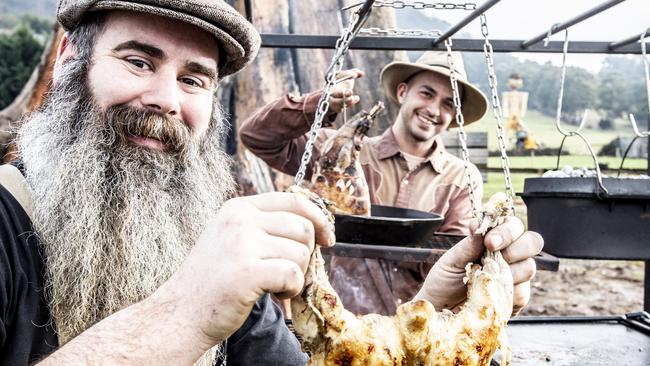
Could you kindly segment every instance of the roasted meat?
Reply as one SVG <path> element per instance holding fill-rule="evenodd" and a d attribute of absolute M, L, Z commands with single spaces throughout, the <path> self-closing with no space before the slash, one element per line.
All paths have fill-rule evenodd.
<path fill-rule="evenodd" d="M 358 158 L 362 140 L 377 116 L 384 108 L 383 103 L 379 102 L 372 108 L 370 112 L 362 111 L 342 126 L 322 145 L 320 159 L 316 162 L 312 178 L 311 190 L 321 197 L 333 203 L 335 212 L 344 214 L 357 215 L 370 215 L 370 201 L 369 190 Z"/>
<path fill-rule="evenodd" d="M 467 300 L 456 314 L 448 310 L 437 312 L 427 300 L 415 300 L 399 306 L 395 316 L 390 317 L 373 314 L 357 316 L 344 309 L 337 294 L 328 282 L 321 254 L 318 247 L 313 253 L 305 278 L 305 287 L 302 293 L 292 300 L 293 325 L 301 336 L 303 349 L 311 354 L 310 365 L 488 365 L 497 348 L 501 345 L 503 356 L 502 365 L 508 365 L 510 360 L 509 351 L 505 343 L 505 327 L 513 308 L 513 282 L 510 270 L 500 253 L 486 252 L 482 259 L 482 266 L 471 262 L 466 267 L 468 291 Z M 488 224 L 480 224 L 489 228 L 500 221 L 510 211 L 499 208 L 510 207 L 510 202 L 503 201 L 504 196 L 493 199 L 486 207 L 490 211 L 484 211 L 482 221 L 488 220 Z"/>

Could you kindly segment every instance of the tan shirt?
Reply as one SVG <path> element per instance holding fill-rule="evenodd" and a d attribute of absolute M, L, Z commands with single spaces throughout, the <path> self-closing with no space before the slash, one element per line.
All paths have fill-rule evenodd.
<path fill-rule="evenodd" d="M 436 138 L 434 149 L 418 166 L 410 170 L 390 128 L 381 135 L 364 139 L 359 158 L 369 186 L 372 203 L 434 212 L 443 215 L 444 221 L 438 231 L 459 234 L 468 234 L 471 209 L 463 162 L 446 151 L 440 139 Z M 368 313 L 393 314 L 396 306 L 411 299 L 417 292 L 430 267 L 422 264 L 355 258 L 334 257 L 331 262 L 330 281 L 339 294 L 345 307 L 356 313 Z M 299 97 L 288 95 L 260 109 L 242 124 L 240 131 L 241 140 L 250 150 L 276 169 L 292 175 L 297 172 L 307 139 L 306 135 L 314 118 L 320 92 L 315 92 Z M 482 196 L 482 178 L 477 168 L 471 164 L 472 183 L 479 204 Z M 321 145 L 335 130 L 326 128 L 321 130 L 314 147 L 312 162 L 318 158 Z M 310 178 L 311 172 L 309 168 L 306 177 Z M 331 124 L 330 118 L 324 125 Z"/>

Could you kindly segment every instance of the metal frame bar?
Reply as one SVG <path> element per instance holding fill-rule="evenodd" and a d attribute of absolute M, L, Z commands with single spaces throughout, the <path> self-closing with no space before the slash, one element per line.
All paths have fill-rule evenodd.
<path fill-rule="evenodd" d="M 501 0 L 489 0 L 479 7 L 473 11 L 468 16 L 452 27 L 444 33 L 433 42 L 433 46 L 439 45 L 459 31 L 466 25 L 478 17 L 493 6 Z M 622 1 L 624 0 L 617 0 Z"/>
<path fill-rule="evenodd" d="M 609 48 L 610 50 L 614 50 L 621 47 L 634 43 L 639 41 L 641 36 L 644 33 L 640 33 L 638 34 L 622 40 L 620 41 L 610 43 Z M 646 34 L 650 37 L 650 28 L 648 28 L 645 33 Z"/>
<path fill-rule="evenodd" d="M 559 24 L 554 24 L 550 29 L 550 31 L 546 31 L 543 33 L 529 40 L 522 42 L 521 46 L 525 49 L 549 36 L 559 32 L 568 28 L 599 13 L 612 7 L 626 0 L 610 0 L 575 17 L 563 23 Z"/>
<path fill-rule="evenodd" d="M 374 50 L 445 50 L 443 45 L 434 46 L 432 38 L 414 37 L 389 37 L 357 36 L 351 43 L 351 49 Z M 334 48 L 338 36 L 279 34 L 262 34 L 262 47 L 283 48 L 330 49 Z M 641 54 L 640 44 L 628 44 L 611 51 L 609 42 L 598 42 L 577 41 L 569 43 L 568 53 L 597 53 L 620 54 Z M 490 40 L 495 52 L 557 53 L 562 53 L 563 41 L 550 41 L 546 47 L 540 44 L 534 45 L 525 49 L 521 47 L 521 40 Z M 483 52 L 484 39 L 454 39 L 454 50 L 460 51 Z M 647 44 L 650 49 L 650 43 Z"/>
<path fill-rule="evenodd" d="M 362 6 L 358 11 L 359 15 L 362 16 L 371 12 L 372 7 L 375 1 L 376 0 L 365 0 L 365 2 Z"/>
<path fill-rule="evenodd" d="M 251 1 L 252 0 L 244 0 L 245 15 L 247 20 L 252 24 L 253 24 L 253 7 Z"/>
<path fill-rule="evenodd" d="M 330 248 L 321 248 L 323 254 L 345 257 L 370 258 L 398 261 L 420 262 L 434 264 L 450 247 L 443 242 L 439 245 L 433 244 L 431 248 L 421 248 L 390 246 L 359 244 L 357 243 L 353 244 L 336 242 L 336 245 Z M 536 264 L 537 270 L 558 272 L 559 268 L 559 259 L 547 253 L 543 252 L 533 257 Z M 441 248 L 434 248 L 437 246 Z"/>

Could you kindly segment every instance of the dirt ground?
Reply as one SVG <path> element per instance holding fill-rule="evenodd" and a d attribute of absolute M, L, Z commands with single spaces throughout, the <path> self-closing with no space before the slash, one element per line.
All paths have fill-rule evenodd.
<path fill-rule="evenodd" d="M 643 310 L 644 262 L 589 260 L 560 259 L 560 267 L 558 272 L 539 271 L 533 281 L 530 304 L 524 310 L 521 315 L 619 315 Z"/>

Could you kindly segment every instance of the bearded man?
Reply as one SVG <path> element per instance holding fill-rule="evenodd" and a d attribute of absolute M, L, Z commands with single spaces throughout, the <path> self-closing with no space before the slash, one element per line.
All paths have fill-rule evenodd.
<path fill-rule="evenodd" d="M 0 291 L 0 365 L 29 365 L 52 352 L 58 345 L 71 344 L 45 362 L 61 364 L 71 360 L 95 361 L 181 364 L 187 356 L 192 362 L 213 345 L 230 337 L 228 348 L 219 350 L 230 355 L 229 364 L 305 364 L 305 356 L 266 295 L 260 298 L 264 291 L 296 293 L 302 284 L 294 278 L 300 275 L 317 230 L 323 244 L 330 243 L 322 214 L 306 200 L 277 205 L 274 195 L 231 203 L 231 211 L 254 213 L 248 220 L 233 218 L 211 221 L 233 189 L 228 160 L 220 146 L 225 124 L 214 96 L 218 80 L 242 68 L 256 55 L 260 35 L 237 13 L 221 1 L 194 1 L 185 4 L 175 1 L 148 2 L 62 1 L 57 18 L 67 30 L 58 52 L 53 88 L 44 107 L 26 118 L 17 138 L 22 161 L 14 164 L 23 172 L 29 191 L 26 199 L 34 203 L 30 221 L 3 188 L 2 195 L 4 227 L 2 231 Z M 251 263 L 251 255 L 223 243 L 229 239 L 221 235 L 222 250 L 233 255 L 226 265 L 213 258 L 202 266 L 188 266 L 199 274 L 202 267 L 221 284 L 220 296 L 212 296 L 221 306 L 214 310 L 215 304 L 191 312 L 193 317 L 236 303 L 226 316 L 209 316 L 226 321 L 219 328 L 218 342 L 202 342 L 201 333 L 179 331 L 160 322 L 149 325 L 166 331 L 147 334 L 147 343 L 168 337 L 167 343 L 192 344 L 189 352 L 173 352 L 174 347 L 158 344 L 153 355 L 129 355 L 132 349 L 140 349 L 137 334 L 125 332 L 133 347 L 111 349 L 112 357 L 78 357 L 80 347 L 101 347 L 102 342 L 82 337 L 76 347 L 72 339 L 100 320 L 153 294 L 181 265 L 198 239 L 215 242 L 208 229 L 226 225 L 236 239 L 238 225 L 258 233 L 243 239 L 266 245 L 267 264 Z M 279 279 L 248 280 L 256 285 L 223 291 L 234 282 L 232 266 L 256 272 L 260 265 Z M 180 321 L 179 313 L 186 304 L 170 306 L 166 299 L 156 311 L 187 329 L 192 323 Z M 266 222 L 281 221 L 286 232 L 273 232 L 254 215 L 262 213 Z M 143 328 L 155 311 L 138 312 L 131 320 Z M 258 349 L 269 349 L 262 363 Z M 65 355 L 66 348 L 77 355 L 72 360 Z M 210 363 L 211 352 L 203 358 Z M 245 322 L 244 328 L 233 334 Z"/>
<path fill-rule="evenodd" d="M 315 244 L 330 246 L 335 242 L 333 229 L 320 209 L 300 194 L 274 193 L 226 200 L 233 189 L 228 160 L 218 145 L 225 125 L 214 96 L 219 79 L 243 68 L 256 54 L 261 39 L 246 19 L 220 0 L 60 0 L 57 17 L 67 31 L 59 46 L 52 90 L 44 107 L 26 118 L 17 138 L 21 161 L 0 168 L 0 365 L 67 365 L 74 364 L 171 365 L 212 364 L 226 357 L 229 365 L 304 365 L 308 359 L 285 325 L 280 310 L 269 299 L 269 292 L 288 299 L 302 291 L 305 271 Z M 463 293 L 464 264 L 479 257 L 485 249 L 511 251 L 513 257 L 526 255 L 542 245 L 537 236 L 523 234 L 521 222 L 514 220 L 494 229 L 484 242 L 481 236 L 469 238 L 462 244 L 474 250 L 451 251 L 424 286 L 420 298 L 430 299 L 443 286 L 453 293 Z"/>

